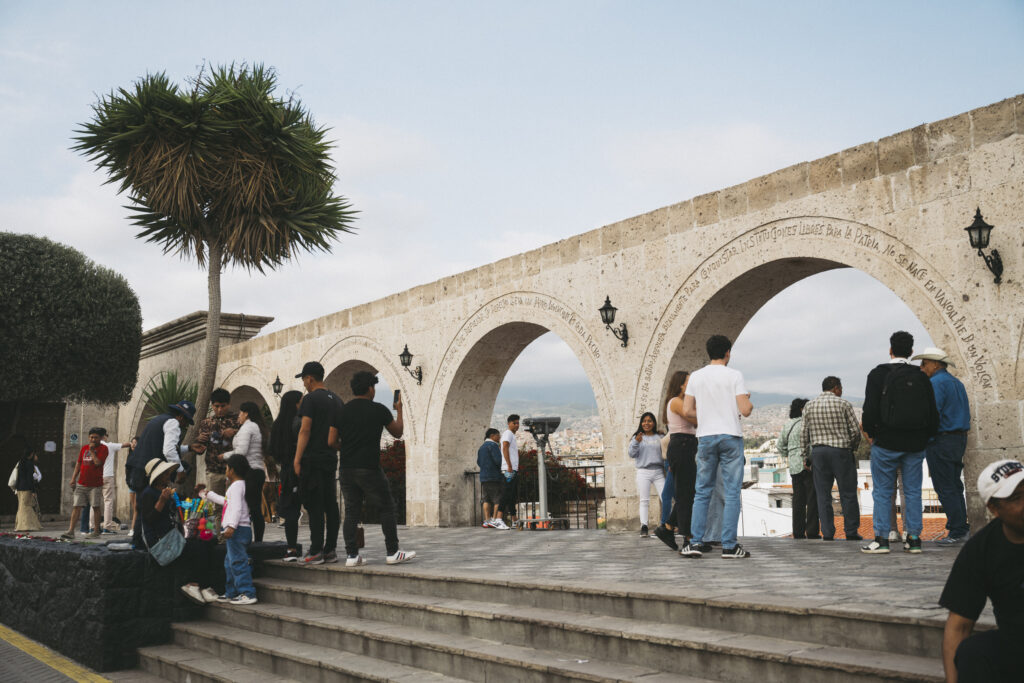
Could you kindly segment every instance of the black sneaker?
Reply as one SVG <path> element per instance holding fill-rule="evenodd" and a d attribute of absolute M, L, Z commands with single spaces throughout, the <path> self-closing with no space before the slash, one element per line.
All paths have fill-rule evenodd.
<path fill-rule="evenodd" d="M 324 564 L 329 564 L 338 563 L 338 557 L 336 551 L 332 551 L 326 552 L 323 555 Z"/>
<path fill-rule="evenodd" d="M 886 537 L 876 536 L 874 540 L 867 545 L 861 547 L 861 552 L 868 554 L 886 554 L 890 552 L 889 540 Z"/>
<path fill-rule="evenodd" d="M 282 561 L 289 562 L 296 562 L 300 559 L 297 551 L 293 549 L 289 550 L 287 549 Z"/>
<path fill-rule="evenodd" d="M 648 538 L 650 534 L 649 535 L 649 530 L 647 525 L 642 525 L 640 532 L 641 539 L 642 538 Z"/>
<path fill-rule="evenodd" d="M 680 550 L 679 552 L 681 556 L 689 558 L 697 559 L 701 558 L 703 554 L 711 551 L 712 549 L 709 544 L 687 542 Z"/>
<path fill-rule="evenodd" d="M 918 536 L 909 536 L 904 544 L 905 549 L 907 552 L 916 554 L 922 552 L 921 538 Z"/>
<path fill-rule="evenodd" d="M 847 541 L 859 541 L 864 540 L 862 536 L 856 533 L 852 534 L 849 534 L 845 537 Z"/>
<path fill-rule="evenodd" d="M 748 558 L 752 555 L 747 551 L 738 543 L 734 548 L 728 549 L 723 548 L 722 553 L 722 558 L 727 559 Z"/>
<path fill-rule="evenodd" d="M 679 547 L 674 538 L 674 534 L 664 526 L 657 526 L 654 531 L 655 536 L 673 550 L 679 551 Z"/>

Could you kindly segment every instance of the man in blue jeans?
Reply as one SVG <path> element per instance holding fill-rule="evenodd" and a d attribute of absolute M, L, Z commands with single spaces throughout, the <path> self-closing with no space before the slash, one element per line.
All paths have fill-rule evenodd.
<path fill-rule="evenodd" d="M 954 545 L 966 540 L 969 535 L 969 529 L 963 483 L 961 479 L 966 442 L 971 420 L 968 398 L 963 383 L 947 371 L 947 367 L 953 365 L 945 352 L 938 348 L 929 348 L 912 359 L 921 361 L 921 370 L 930 378 L 939 415 L 938 432 L 926 447 L 926 459 L 934 487 L 947 517 L 947 536 L 935 542 L 941 545 Z"/>
<path fill-rule="evenodd" d="M 679 551 L 682 557 L 699 558 L 712 548 L 705 540 L 708 529 L 708 512 L 717 481 L 721 477 L 725 500 L 721 529 L 722 557 L 727 559 L 746 558 L 751 556 L 737 541 L 737 529 L 740 511 L 743 470 L 745 462 L 740 416 L 748 417 L 753 409 L 741 372 L 727 367 L 731 357 L 731 341 L 723 335 L 714 335 L 707 340 L 706 349 L 710 360 L 709 365 L 691 374 L 684 394 L 683 416 L 697 425 L 696 435 L 698 439 L 696 488 L 691 524 L 692 540 Z"/>
<path fill-rule="evenodd" d="M 906 500 L 905 519 L 908 535 L 904 548 L 911 553 L 922 553 L 920 533 L 923 525 L 921 494 L 925 448 L 938 429 L 939 419 L 931 382 L 922 369 L 908 362 L 913 350 L 913 336 L 906 331 L 897 331 L 890 336 L 890 362 L 881 364 L 870 372 L 867 379 L 861 425 L 872 445 L 871 457 L 874 541 L 860 549 L 866 554 L 882 554 L 891 552 L 888 539 L 891 520 L 888 512 L 898 471 L 902 472 Z"/>

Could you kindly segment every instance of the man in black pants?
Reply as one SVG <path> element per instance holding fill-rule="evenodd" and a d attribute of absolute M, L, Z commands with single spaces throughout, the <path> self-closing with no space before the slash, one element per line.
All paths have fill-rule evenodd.
<path fill-rule="evenodd" d="M 353 567 L 364 563 L 358 549 L 357 530 L 364 499 L 376 507 L 379 513 L 386 546 L 386 564 L 397 564 L 414 559 L 416 552 L 399 550 L 394 504 L 380 461 L 380 442 L 384 428 L 396 439 L 402 436 L 404 424 L 401 397 L 395 402 L 396 418 L 384 405 L 374 402 L 376 384 L 379 380 L 372 372 L 360 371 L 352 377 L 350 385 L 354 398 L 348 402 L 338 414 L 330 433 L 330 443 L 340 445 L 340 482 L 345 508 L 343 532 L 347 556 L 346 566 Z"/>
<path fill-rule="evenodd" d="M 337 454 L 329 442 L 330 429 L 344 403 L 336 395 L 328 390 L 323 382 L 324 368 L 318 361 L 306 362 L 298 376 L 308 393 L 303 399 L 299 409 L 301 421 L 293 466 L 300 483 L 300 492 L 309 517 L 310 535 L 310 547 L 303 563 L 314 565 L 337 562 L 336 548 L 340 521 L 334 475 L 337 465 Z"/>
<path fill-rule="evenodd" d="M 997 683 L 1021 680 L 1022 668 L 1018 652 L 1024 635 L 1024 464 L 1014 460 L 1002 460 L 988 465 L 979 476 L 977 490 L 994 519 L 964 545 L 953 566 L 939 601 L 949 612 L 944 632 L 942 651 L 946 681 Z M 986 600 L 991 600 L 998 629 L 971 634 L 975 623 L 986 604 Z"/>

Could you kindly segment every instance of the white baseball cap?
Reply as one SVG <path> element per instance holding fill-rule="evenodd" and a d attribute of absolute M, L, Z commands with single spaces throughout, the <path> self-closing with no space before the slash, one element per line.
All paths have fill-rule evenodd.
<path fill-rule="evenodd" d="M 1015 460 L 1002 460 L 992 463 L 984 468 L 979 477 L 977 485 L 978 491 L 984 503 L 988 504 L 991 498 L 1005 498 L 1010 496 L 1024 479 L 1024 464 Z"/>

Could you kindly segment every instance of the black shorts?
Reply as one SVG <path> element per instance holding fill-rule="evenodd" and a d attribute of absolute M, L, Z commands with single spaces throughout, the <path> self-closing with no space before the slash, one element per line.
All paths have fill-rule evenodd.
<path fill-rule="evenodd" d="M 504 481 L 486 481 L 481 483 L 481 498 L 483 503 L 496 504 L 500 501 L 504 486 Z"/>

